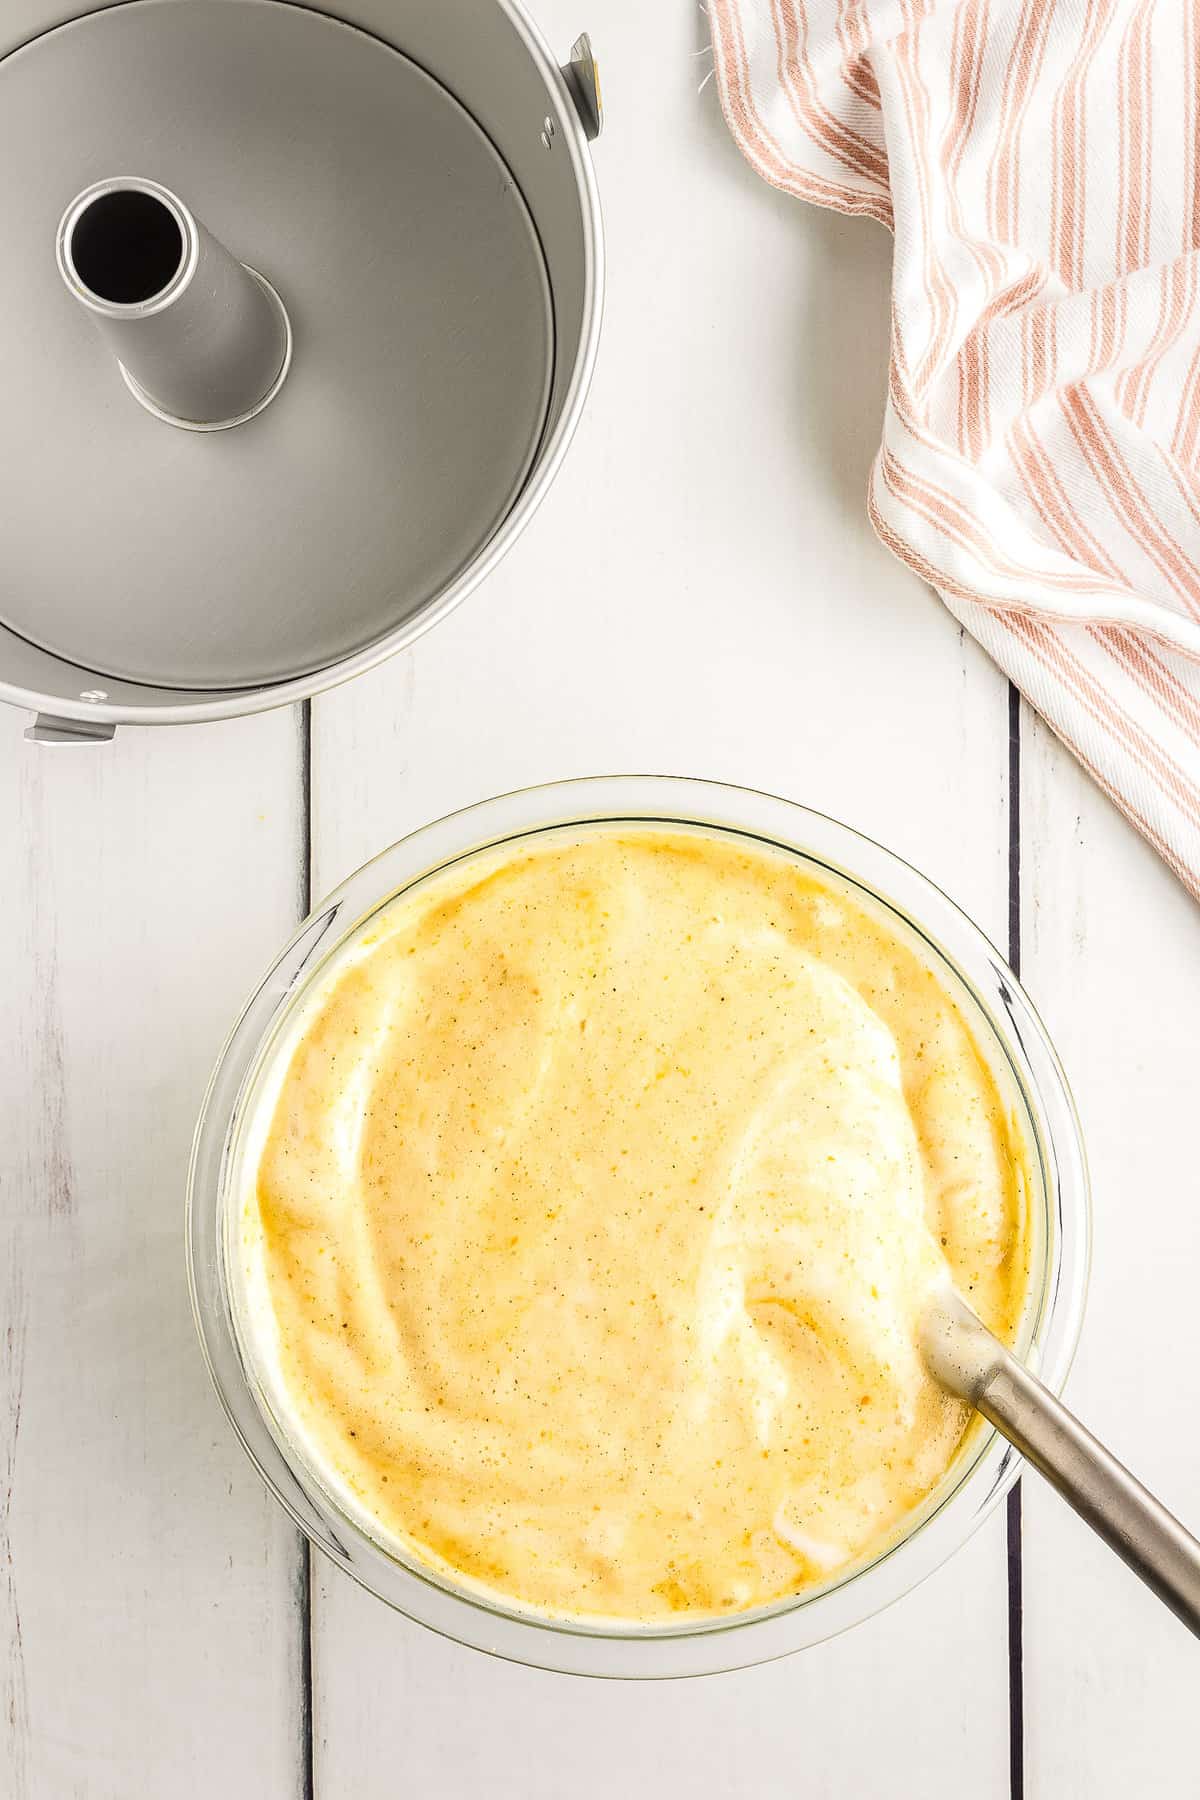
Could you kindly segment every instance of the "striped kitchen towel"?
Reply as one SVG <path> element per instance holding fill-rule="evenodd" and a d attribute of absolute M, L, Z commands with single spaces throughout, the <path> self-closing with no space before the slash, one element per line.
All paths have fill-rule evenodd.
<path fill-rule="evenodd" d="M 709 0 L 718 91 L 732 133 L 755 170 L 788 193 L 892 226 L 896 239 L 890 374 L 882 445 L 872 471 L 868 507 L 879 537 L 938 592 L 1198 898 L 1200 894 L 1200 0 Z"/>

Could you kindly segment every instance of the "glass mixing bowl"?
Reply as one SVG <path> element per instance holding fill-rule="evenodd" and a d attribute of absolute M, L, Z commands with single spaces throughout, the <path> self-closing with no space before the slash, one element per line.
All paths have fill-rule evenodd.
<path fill-rule="evenodd" d="M 317 907 L 299 929 L 245 1006 L 213 1073 L 198 1124 L 190 1170 L 187 1225 L 190 1286 L 197 1323 L 213 1382 L 236 1431 L 264 1480 L 313 1544 L 380 1598 L 447 1637 L 514 1660 L 563 1671 L 609 1677 L 676 1677 L 733 1669 L 794 1652 L 861 1622 L 915 1586 L 970 1537 L 1015 1481 L 1022 1463 L 1015 1450 L 980 1420 L 942 1481 L 892 1542 L 821 1586 L 739 1616 L 641 1627 L 551 1620 L 469 1590 L 376 1542 L 366 1521 L 340 1503 L 279 1415 L 242 1319 L 236 1243 L 240 1160 L 254 1119 L 262 1120 L 264 1075 L 298 1009 L 332 956 L 399 892 L 481 849 L 578 824 L 643 822 L 728 834 L 782 851 L 831 885 L 841 887 L 919 950 L 957 1000 L 1029 1146 L 1030 1289 L 1016 1349 L 1057 1392 L 1066 1378 L 1082 1320 L 1089 1251 L 1088 1183 L 1079 1123 L 1060 1064 L 1029 1000 L 999 953 L 945 895 L 903 861 L 845 826 L 801 806 L 753 791 L 682 778 L 620 776 L 579 780 L 529 789 L 484 802 L 420 829 L 369 862 Z"/>

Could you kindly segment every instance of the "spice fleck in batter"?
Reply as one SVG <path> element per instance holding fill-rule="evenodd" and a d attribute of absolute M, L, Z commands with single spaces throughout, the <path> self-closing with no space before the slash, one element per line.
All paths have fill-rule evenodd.
<path fill-rule="evenodd" d="M 990 1326 L 1011 1340 L 1026 1287 L 1024 1158 L 989 1072 L 940 980 L 887 926 L 783 856 L 722 835 L 637 827 L 588 827 L 470 859 L 397 900 L 336 965 L 311 1005 L 280 1082 L 244 1221 L 243 1254 L 294 1423 L 317 1464 L 353 1495 L 382 1538 L 438 1571 L 545 1614 L 650 1622 L 748 1609 L 817 1584 L 894 1536 L 952 1463 L 969 1418 L 925 1373 L 916 1339 L 929 1287 L 949 1273 Z"/>

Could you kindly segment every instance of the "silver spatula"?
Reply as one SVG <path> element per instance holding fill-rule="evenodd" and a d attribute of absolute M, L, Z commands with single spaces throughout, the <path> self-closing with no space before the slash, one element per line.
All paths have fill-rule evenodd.
<path fill-rule="evenodd" d="M 1200 1544 L 987 1328 L 953 1287 L 946 1287 L 925 1323 L 922 1347 L 929 1370 L 946 1390 L 967 1402 L 994 1425 L 1055 1488 L 1066 1501 L 1195 1634 L 1200 1637 Z"/>

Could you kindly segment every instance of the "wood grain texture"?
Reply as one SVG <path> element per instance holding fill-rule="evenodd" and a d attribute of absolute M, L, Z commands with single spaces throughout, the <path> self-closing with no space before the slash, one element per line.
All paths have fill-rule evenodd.
<path fill-rule="evenodd" d="M 837 815 L 913 860 L 1006 943 L 1009 798 L 1006 685 L 935 600 L 875 544 L 863 508 L 885 383 L 890 241 L 881 231 L 788 201 L 756 180 L 733 149 L 708 86 L 700 9 L 613 0 L 593 23 L 610 120 L 596 153 L 609 236 L 607 319 L 595 387 L 577 442 L 546 505 L 497 576 L 412 653 L 312 706 L 310 818 L 303 815 L 301 719 L 282 715 L 201 730 L 119 734 L 113 746 L 52 752 L 23 744 L 17 715 L 0 712 L 0 808 L 6 855 L 0 1054 L 0 1797 L 4 1800 L 303 1800 L 392 1800 L 398 1794 L 504 1800 L 827 1797 L 1004 1800 L 1009 1795 L 1006 1546 L 1001 1516 L 913 1597 L 834 1643 L 768 1668 L 702 1682 L 636 1686 L 578 1682 L 500 1664 L 433 1638 L 315 1560 L 311 1590 L 294 1532 L 259 1487 L 210 1394 L 186 1305 L 181 1193 L 189 1138 L 207 1072 L 240 1000 L 286 937 L 308 885 L 318 895 L 396 837 L 447 810 L 523 783 L 622 769 L 694 774 L 763 786 Z M 1200 1396 L 1191 1276 L 1200 1260 L 1190 1115 L 1200 1027 L 1197 909 L 1056 745 L 1025 715 L 1022 791 L 1023 967 L 1077 1086 L 1096 1177 L 1097 1250 L 1089 1321 L 1069 1399 L 1194 1524 L 1200 1472 L 1191 1421 Z M 1036 1800 L 1192 1792 L 1189 1751 L 1195 1646 L 1030 1476 L 1025 1480 L 1025 1790 Z M 566 0 L 537 0 L 540 23 L 561 50 L 586 22 Z M 314 1700 L 311 1765 L 305 1715 L 309 1650 Z"/>
<path fill-rule="evenodd" d="M 1090 1426 L 1195 1532 L 1200 1529 L 1200 1326 L 1195 1287 L 1200 1261 L 1200 1181 L 1196 1160 L 1196 1072 L 1200 1064 L 1200 911 L 1144 842 L 1121 818 L 1045 728 L 1027 716 L 1023 753 L 1024 977 L 1059 1048 L 1080 1109 L 1091 1165 L 1094 1208 L 1094 1257 L 1085 1328 L 1065 1399 Z M 1032 1800 L 1117 1800 L 1130 1794 L 1178 1796 L 1196 1793 L 1195 1716 L 1200 1646 L 1032 1475 L 1024 1481 L 1026 1741 L 1027 1790 Z"/>
<path fill-rule="evenodd" d="M 993 1603 L 1002 1590 L 1003 1519 L 995 1516 L 958 1558 L 897 1607 L 829 1644 L 757 1669 L 692 1681 L 626 1683 L 589 1681 L 506 1664 L 448 1643 L 384 1611 L 378 1602 L 330 1571 L 318 1587 L 316 1792 L 320 1800 L 382 1800 L 403 1791 L 449 1800 L 478 1793 L 501 1800 L 652 1800 L 848 1800 L 893 1800 L 910 1795 L 999 1796 L 1008 1793 L 1002 1626 Z"/>
<path fill-rule="evenodd" d="M 218 729 L 119 733 L 113 744 L 54 750 L 22 741 L 22 718 L 0 713 L 0 813 L 6 824 L 5 928 L 0 938 L 0 1308 L 0 1793 L 8 1800 L 132 1800 L 223 1793 L 287 1797 L 299 1792 L 295 1532 L 268 1502 L 226 1426 L 206 1378 L 188 1305 L 183 1256 L 183 1194 L 190 1137 L 207 1074 L 238 1002 L 294 918 L 297 828 L 295 724 L 286 714 Z"/>
<path fill-rule="evenodd" d="M 767 787 L 848 819 L 926 867 L 1002 939 L 1007 885 L 1005 684 L 932 598 L 879 548 L 865 520 L 863 497 L 882 407 L 890 246 L 885 234 L 792 204 L 755 180 L 732 147 L 709 92 L 701 98 L 688 13 L 620 5 L 595 24 L 611 125 L 595 151 L 606 211 L 610 268 L 601 361 L 582 429 L 547 505 L 493 580 L 407 657 L 313 705 L 313 892 L 323 891 L 397 836 L 444 811 L 524 783 L 617 770 L 696 774 Z M 907 1791 L 998 1800 L 1009 1792 L 1004 1520 L 995 1518 L 961 1558 L 893 1612 L 802 1658 L 723 1679 L 641 1687 L 587 1683 L 506 1666 L 446 1644 L 390 1613 L 317 1560 L 313 1603 L 315 1771 L 317 1800 L 382 1800 L 398 1791 L 530 1800 L 561 1796 L 847 1795 L 885 1800 Z M 540 8 L 552 42 L 568 43 L 578 20 L 562 0 Z"/>

